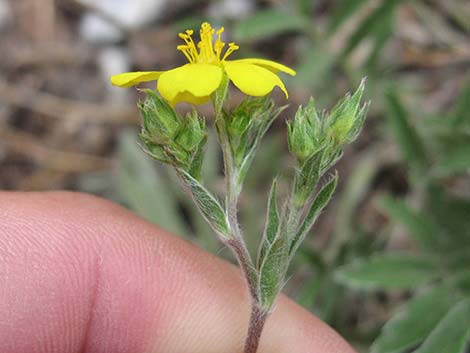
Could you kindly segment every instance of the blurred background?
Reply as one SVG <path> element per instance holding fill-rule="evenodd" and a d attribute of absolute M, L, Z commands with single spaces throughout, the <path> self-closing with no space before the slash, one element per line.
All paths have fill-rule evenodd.
<path fill-rule="evenodd" d="M 136 105 L 138 91 L 111 87 L 108 76 L 127 71 L 165 70 L 186 62 L 177 48 L 179 31 L 198 27 L 204 20 L 225 28 L 226 41 L 236 41 L 241 48 L 232 58 L 265 57 L 296 68 L 298 76 L 286 80 L 290 95 L 290 107 L 269 131 L 248 179 L 241 201 L 242 219 L 253 252 L 259 239 L 268 189 L 273 175 L 293 164 L 287 152 L 285 120 L 293 117 L 296 107 L 314 95 L 318 107 L 328 109 L 348 91 L 355 89 L 364 75 L 368 77 L 366 99 L 373 101 L 365 128 L 358 141 L 348 148 L 338 166 L 340 184 L 333 200 L 313 230 L 291 270 L 292 275 L 285 292 L 338 330 L 361 352 L 390 353 L 410 352 L 463 353 L 470 339 L 470 5 L 468 0 L 236 0 L 0 0 L 0 189 L 7 190 L 41 191 L 65 189 L 92 193 L 120 203 L 153 222 L 224 257 L 230 258 L 175 182 L 172 173 L 144 155 L 138 145 L 139 116 Z M 221 155 L 210 138 L 204 167 L 206 184 L 217 193 L 223 190 Z M 211 123 L 210 106 L 199 109 Z M 274 95 L 279 104 L 287 103 L 278 91 Z M 235 100 L 241 96 L 234 90 Z"/>

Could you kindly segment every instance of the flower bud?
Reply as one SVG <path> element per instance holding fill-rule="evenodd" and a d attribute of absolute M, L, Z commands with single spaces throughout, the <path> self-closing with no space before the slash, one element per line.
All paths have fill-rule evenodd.
<path fill-rule="evenodd" d="M 226 114 L 225 118 L 229 140 L 231 147 L 234 152 L 234 163 L 238 168 L 243 161 L 252 150 L 254 145 L 258 143 L 261 137 L 266 131 L 276 116 L 279 114 L 280 110 L 275 110 L 273 101 L 265 97 L 249 97 L 242 101 L 230 114 Z"/>
<path fill-rule="evenodd" d="M 143 121 L 141 134 L 141 138 L 145 145 L 148 153 L 154 158 L 164 163 L 171 164 L 177 168 L 181 168 L 195 178 L 199 180 L 204 148 L 207 138 L 204 119 L 199 117 L 196 111 L 189 113 L 183 118 L 163 99 L 154 91 L 150 90 L 145 90 L 147 96 L 144 102 L 139 105 Z"/>
<path fill-rule="evenodd" d="M 315 108 L 314 100 L 311 98 L 305 107 L 300 106 L 296 113 L 294 120 L 291 122 L 287 122 L 288 136 L 288 142 L 289 148 L 292 154 L 302 161 L 313 155 L 321 149 L 322 131 L 322 125 Z"/>
<path fill-rule="evenodd" d="M 326 124 L 326 132 L 336 145 L 340 146 L 344 144 L 352 142 L 358 135 L 363 125 L 368 109 L 369 103 L 362 104 L 361 99 L 363 95 L 365 84 L 365 80 L 364 78 L 356 91 L 352 96 L 348 95 L 337 103 L 328 117 Z"/>
<path fill-rule="evenodd" d="M 181 122 L 181 119 L 171 106 L 163 99 L 157 95 L 155 91 L 151 90 L 143 90 L 147 95 L 146 99 L 141 104 L 140 102 L 139 107 L 143 121 L 143 132 L 156 141 L 171 139 L 175 134 L 178 129 Z"/>

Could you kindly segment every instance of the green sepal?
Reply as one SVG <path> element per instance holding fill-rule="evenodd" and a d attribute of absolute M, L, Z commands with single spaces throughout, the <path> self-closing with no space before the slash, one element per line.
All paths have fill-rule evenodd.
<path fill-rule="evenodd" d="M 203 118 L 200 118 L 194 109 L 191 113 L 187 113 L 175 138 L 175 142 L 182 148 L 189 152 L 197 149 L 200 144 L 201 140 L 203 140 L 207 137 L 205 122 Z"/>
<path fill-rule="evenodd" d="M 321 174 L 322 174 L 337 163 L 341 158 L 343 154 L 342 146 L 338 146 L 331 138 L 330 142 L 326 144 L 325 151 L 324 149 L 322 164 L 320 170 L 321 168 Z"/>
<path fill-rule="evenodd" d="M 338 179 L 338 175 L 336 173 L 322 188 L 317 194 L 311 204 L 301 225 L 294 238 L 291 240 L 289 252 L 291 256 L 295 253 L 311 228 L 315 222 L 318 216 L 323 209 L 327 204 L 331 198 L 333 193 L 336 188 Z"/>
<path fill-rule="evenodd" d="M 218 235 L 225 239 L 229 239 L 231 235 L 229 223 L 225 212 L 219 203 L 211 193 L 197 180 L 184 170 L 177 169 L 177 172 L 185 186 L 187 186 L 194 201 L 203 216 Z"/>
<path fill-rule="evenodd" d="M 147 95 L 145 100 L 138 104 L 142 119 L 142 127 L 140 135 L 141 139 L 144 144 L 144 151 L 153 158 L 163 163 L 174 164 L 175 157 L 171 154 L 174 149 L 173 142 L 174 137 L 180 128 L 181 120 L 178 115 L 165 100 L 158 96 L 154 90 L 147 89 L 142 91 Z"/>
<path fill-rule="evenodd" d="M 213 93 L 212 98 L 216 119 L 218 119 L 222 117 L 223 105 L 225 101 L 227 98 L 228 92 L 229 80 L 228 76 L 224 71 L 221 81 L 217 90 Z"/>
<path fill-rule="evenodd" d="M 181 153 L 185 158 L 180 165 L 196 179 L 201 180 L 201 171 L 207 137 L 206 127 L 204 118 L 198 116 L 197 112 L 194 109 L 192 112 L 187 114 L 181 126 L 180 130 L 175 138 L 175 142 L 178 146 L 180 150 L 184 150 L 187 154 Z"/>
<path fill-rule="evenodd" d="M 146 95 L 146 99 L 138 104 L 139 109 L 143 120 L 143 132 L 151 139 L 158 143 L 166 142 L 168 139 L 173 137 L 179 128 L 182 120 L 172 107 L 152 89 L 144 89 L 142 90 Z"/>
<path fill-rule="evenodd" d="M 202 179 L 202 167 L 204 158 L 204 154 L 208 137 L 205 135 L 200 141 L 199 146 L 198 144 L 197 148 L 193 154 L 189 170 L 189 174 L 199 181 Z"/>
<path fill-rule="evenodd" d="M 142 150 L 151 157 L 161 162 L 166 164 L 170 164 L 171 162 L 171 158 L 169 158 L 165 152 L 164 148 L 162 146 L 154 144 L 150 141 L 147 140 L 145 136 L 141 134 L 140 136 L 145 146 L 141 146 Z"/>

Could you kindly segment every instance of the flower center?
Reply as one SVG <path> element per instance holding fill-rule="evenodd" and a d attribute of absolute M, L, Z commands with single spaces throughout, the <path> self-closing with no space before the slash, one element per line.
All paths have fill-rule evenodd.
<path fill-rule="evenodd" d="M 222 41 L 221 37 L 224 30 L 223 26 L 217 31 L 208 23 L 206 22 L 201 25 L 200 34 L 200 40 L 196 45 L 192 37 L 194 30 L 186 30 L 185 33 L 179 33 L 179 37 L 185 41 L 185 44 L 177 46 L 177 49 L 183 53 L 190 63 L 198 63 L 219 64 L 223 61 L 233 52 L 239 49 L 239 46 L 234 43 L 229 43 L 228 48 L 222 56 L 222 52 L 226 43 Z M 217 34 L 217 38 L 214 43 L 213 38 L 215 33 Z"/>

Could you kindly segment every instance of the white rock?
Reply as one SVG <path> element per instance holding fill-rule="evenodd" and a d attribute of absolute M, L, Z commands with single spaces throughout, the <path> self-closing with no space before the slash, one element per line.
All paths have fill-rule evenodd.
<path fill-rule="evenodd" d="M 209 8 L 209 16 L 217 18 L 224 18 L 239 19 L 247 17 L 251 13 L 253 12 L 255 5 L 253 0 L 221 0 L 214 2 L 212 2 Z"/>
<path fill-rule="evenodd" d="M 0 0 L 0 30 L 1 30 L 8 26 L 13 21 L 11 8 L 9 4 L 6 0 Z"/>
<path fill-rule="evenodd" d="M 79 28 L 81 36 L 88 41 L 94 43 L 112 43 L 117 42 L 122 39 L 123 35 L 122 31 L 113 24 L 107 21 L 95 14 L 90 12 L 85 14 L 82 18 L 80 24 L 80 28 Z"/>
<path fill-rule="evenodd" d="M 113 75 L 130 71 L 131 67 L 129 54 L 126 48 L 110 46 L 101 50 L 97 60 L 101 75 L 105 84 L 107 96 L 107 101 L 111 102 L 124 104 L 129 101 L 130 97 L 129 90 L 124 89 L 112 86 L 110 82 L 110 77 Z"/>
<path fill-rule="evenodd" d="M 170 0 L 102 0 L 98 1 L 94 0 L 77 0 L 85 5 L 95 9 L 100 12 L 109 17 L 127 29 L 136 29 L 144 26 L 152 21 L 162 17 L 163 10 Z M 106 16 L 100 16 L 94 12 L 84 14 L 80 27 L 81 35 L 87 40 L 93 42 L 107 42 L 111 43 L 119 41 L 122 37 L 121 30 L 114 24 L 104 18 Z"/>
<path fill-rule="evenodd" d="M 164 7 L 168 4 L 169 0 L 102 0 L 98 1 L 94 0 L 77 0 L 80 2 L 94 8 L 112 18 L 127 28 L 132 29 L 138 28 L 148 23 L 153 20 L 161 14 Z"/>

